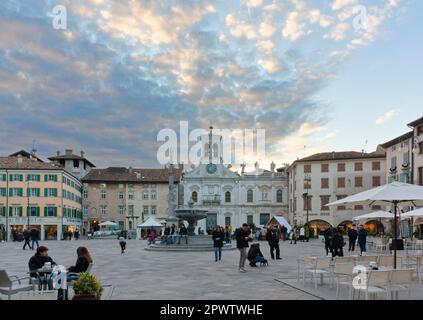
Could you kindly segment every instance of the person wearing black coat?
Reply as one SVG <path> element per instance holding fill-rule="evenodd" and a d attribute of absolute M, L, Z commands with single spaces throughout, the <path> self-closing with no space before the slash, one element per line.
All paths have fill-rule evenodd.
<path fill-rule="evenodd" d="M 37 249 L 39 246 L 39 242 L 38 244 L 39 237 L 39 233 L 38 229 L 33 228 L 30 232 L 32 243 L 32 248 L 34 251 L 34 245 L 37 244 Z"/>
<path fill-rule="evenodd" d="M 364 252 L 368 251 L 367 250 L 366 246 L 368 233 L 366 229 L 362 228 L 364 227 L 362 226 L 359 227 L 358 236 L 358 243 L 360 247 L 360 255 L 364 254 L 362 253 Z"/>
<path fill-rule="evenodd" d="M 30 249 L 34 249 L 31 246 L 30 242 L 31 232 L 27 229 L 25 229 L 23 233 L 24 240 L 25 242 L 23 248 L 23 250 L 26 250 L 26 246 L 28 246 Z"/>
<path fill-rule="evenodd" d="M 330 227 L 325 230 L 324 235 L 325 245 L 326 255 L 329 255 L 329 251 L 333 256 L 332 242 L 333 232 L 331 228 Z"/>
<path fill-rule="evenodd" d="M 332 252 L 333 257 L 340 256 L 338 257 L 342 257 L 344 256 L 343 252 L 344 240 L 343 236 L 340 230 L 339 229 L 335 231 L 335 232 L 332 239 Z"/>
<path fill-rule="evenodd" d="M 181 238 L 184 238 L 186 242 L 187 245 L 188 243 L 188 231 L 185 225 L 183 224 L 181 224 L 179 231 L 179 233 L 178 246 L 181 242 Z"/>
<path fill-rule="evenodd" d="M 31 277 L 37 277 L 37 273 L 31 271 L 35 271 L 43 267 L 45 263 L 51 263 L 51 266 L 56 265 L 52 258 L 48 256 L 48 248 L 43 246 L 39 246 L 41 247 L 38 247 L 35 255 L 31 257 L 28 263 L 29 269 Z"/>
<path fill-rule="evenodd" d="M 279 235 L 273 226 L 269 227 L 266 235 L 266 239 L 268 242 L 270 247 L 270 251 L 271 259 L 274 260 L 275 260 L 274 250 L 275 252 L 276 250 L 276 258 L 277 260 L 281 260 L 280 255 L 279 239 Z"/>
<path fill-rule="evenodd" d="M 89 266 L 93 261 L 86 247 L 78 247 L 77 252 L 77 260 L 75 266 L 72 266 L 68 268 L 67 269 L 68 272 L 74 274 L 68 274 L 67 278 L 67 282 L 79 279 L 79 275 L 75 275 L 79 273 L 87 272 Z"/>
<path fill-rule="evenodd" d="M 220 261 L 222 256 L 222 251 L 223 243 L 225 236 L 225 234 L 223 230 L 224 229 L 219 226 L 216 226 L 213 231 L 212 234 L 212 238 L 214 243 L 215 253 L 215 262 Z"/>
<path fill-rule="evenodd" d="M 358 237 L 358 233 L 356 229 L 352 228 L 348 231 L 349 243 L 349 250 L 347 251 L 351 251 L 354 252 L 355 250 L 355 245 Z"/>
<path fill-rule="evenodd" d="M 252 244 L 247 257 L 250 262 L 250 266 L 252 267 L 256 267 L 256 265 L 257 261 L 264 260 L 265 260 L 263 255 L 260 249 L 260 244 L 256 243 L 254 244 Z M 261 257 L 261 259 L 257 259 L 257 257 Z"/>
<path fill-rule="evenodd" d="M 237 247 L 240 252 L 240 256 L 239 269 L 240 272 L 244 273 L 246 272 L 245 267 L 245 262 L 247 258 L 247 249 L 249 246 L 249 241 L 251 241 L 254 239 L 249 235 L 251 235 L 251 231 L 248 225 L 249 224 L 243 224 L 241 228 L 239 228 L 236 232 L 236 237 Z"/>

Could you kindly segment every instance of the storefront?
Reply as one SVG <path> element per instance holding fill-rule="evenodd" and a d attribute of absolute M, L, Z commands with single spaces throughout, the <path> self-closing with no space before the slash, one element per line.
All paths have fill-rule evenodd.
<path fill-rule="evenodd" d="M 347 233 L 349 229 L 352 229 L 353 227 L 353 222 L 351 221 L 345 221 L 341 223 L 337 227 L 341 229 L 343 233 Z"/>
<path fill-rule="evenodd" d="M 368 231 L 369 235 L 373 235 L 380 234 L 384 233 L 385 228 L 381 222 L 377 220 L 371 220 L 373 221 L 368 221 L 368 222 L 364 224 L 364 228 Z"/>
<path fill-rule="evenodd" d="M 45 225 L 44 228 L 44 239 L 47 240 L 56 240 L 58 239 L 58 235 L 57 233 L 58 229 L 57 225 Z"/>
<path fill-rule="evenodd" d="M 312 232 L 314 232 L 314 236 L 318 236 L 319 235 L 325 230 L 331 226 L 329 223 L 323 220 L 315 220 L 309 222 L 309 227 Z"/>

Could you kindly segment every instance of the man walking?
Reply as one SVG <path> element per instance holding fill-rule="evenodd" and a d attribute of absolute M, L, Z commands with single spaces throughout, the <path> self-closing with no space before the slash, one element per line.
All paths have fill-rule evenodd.
<path fill-rule="evenodd" d="M 30 233 L 32 242 L 32 250 L 34 250 L 34 244 L 38 245 L 37 246 L 38 249 L 39 246 L 39 242 L 38 244 L 39 237 L 39 233 L 38 229 L 34 228 L 33 228 Z"/>
<path fill-rule="evenodd" d="M 324 237 L 326 254 L 328 257 L 330 252 L 331 256 L 333 255 L 332 243 L 333 233 L 333 232 L 331 227 L 329 227 L 325 230 L 324 235 Z"/>
<path fill-rule="evenodd" d="M 367 251 L 366 246 L 367 239 L 368 233 L 366 229 L 364 229 L 362 225 L 359 227 L 358 238 L 358 242 L 360 249 L 360 256 L 361 256 Z"/>
<path fill-rule="evenodd" d="M 274 250 L 275 252 L 276 250 L 276 260 L 281 260 L 280 255 L 279 241 L 279 237 L 278 233 L 275 229 L 275 228 L 271 226 L 271 228 L 270 226 L 266 235 L 266 239 L 268 242 L 270 247 L 270 251 L 271 259 L 274 260 L 275 260 Z"/>
<path fill-rule="evenodd" d="M 355 245 L 358 237 L 358 233 L 354 226 L 353 228 L 349 229 L 348 233 L 349 241 L 349 250 L 347 251 L 350 251 L 354 252 L 355 250 Z"/>
<path fill-rule="evenodd" d="M 29 241 L 30 241 L 31 234 L 29 230 L 27 229 L 25 229 L 23 233 L 25 244 L 24 242 L 23 250 L 26 250 L 26 246 L 27 246 L 31 249 L 34 249 L 31 246 Z"/>
<path fill-rule="evenodd" d="M 249 228 L 248 224 L 243 224 L 241 228 L 237 230 L 236 235 L 236 237 L 237 247 L 240 252 L 239 272 L 245 273 L 246 272 L 245 267 L 245 262 L 247 258 L 247 249 L 249 246 L 248 242 L 252 240 L 251 235 L 250 237 L 251 231 Z"/>

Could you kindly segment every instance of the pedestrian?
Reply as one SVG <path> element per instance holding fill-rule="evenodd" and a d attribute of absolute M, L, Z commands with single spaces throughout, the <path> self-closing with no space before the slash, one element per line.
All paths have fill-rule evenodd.
<path fill-rule="evenodd" d="M 260 249 L 260 245 L 259 243 L 256 243 L 252 244 L 247 256 L 247 257 L 250 262 L 250 267 L 254 267 L 253 268 L 257 267 L 257 263 L 267 263 L 267 261 L 264 257 Z"/>
<path fill-rule="evenodd" d="M 287 236 L 288 228 L 287 230 L 286 226 L 282 226 L 281 230 L 282 236 L 282 240 L 285 241 L 287 240 Z"/>
<path fill-rule="evenodd" d="M 336 228 L 332 239 L 332 256 L 335 257 L 337 256 L 342 257 L 345 255 L 343 253 L 344 239 L 341 231 L 339 227 L 337 230 Z"/>
<path fill-rule="evenodd" d="M 236 235 L 237 247 L 240 253 L 239 270 L 239 272 L 245 273 L 246 272 L 245 267 L 245 262 L 247 258 L 247 249 L 249 246 L 249 241 L 252 241 L 252 237 L 250 236 L 251 232 L 250 228 L 249 228 L 248 224 L 244 223 L 241 228 L 236 231 Z"/>
<path fill-rule="evenodd" d="M 347 251 L 351 251 L 354 252 L 355 250 L 355 245 L 358 237 L 358 233 L 354 225 L 352 229 L 351 227 L 348 232 L 349 244 L 349 250 Z"/>
<path fill-rule="evenodd" d="M 303 225 L 300 229 L 300 241 L 303 242 L 305 241 L 305 229 Z"/>
<path fill-rule="evenodd" d="M 274 226 L 270 226 L 268 229 L 266 236 L 266 240 L 267 240 L 270 247 L 270 251 L 271 259 L 275 261 L 275 256 L 274 251 L 276 251 L 276 260 L 281 260 L 280 256 L 279 237 L 277 230 Z"/>
<path fill-rule="evenodd" d="M 126 242 L 124 237 L 122 236 L 119 237 L 119 242 L 121 249 L 121 254 L 124 254 L 126 249 Z"/>
<path fill-rule="evenodd" d="M 256 242 L 257 241 L 259 241 L 261 236 L 261 232 L 260 229 L 257 229 L 255 235 Z"/>
<path fill-rule="evenodd" d="M 324 232 L 324 240 L 325 246 L 326 254 L 328 257 L 330 252 L 331 256 L 333 255 L 332 244 L 332 242 L 333 232 L 331 227 L 327 227 L 325 231 Z"/>
<path fill-rule="evenodd" d="M 224 233 L 223 228 L 219 227 L 221 226 L 217 226 L 213 229 L 212 236 L 214 248 L 215 258 L 215 262 L 221 261 L 222 254 L 222 250 L 224 237 L 225 236 Z"/>
<path fill-rule="evenodd" d="M 181 238 L 184 238 L 187 246 L 188 244 L 188 232 L 186 227 L 185 224 L 182 223 L 179 230 L 179 234 L 178 245 L 181 244 Z"/>
<path fill-rule="evenodd" d="M 75 240 L 78 240 L 79 236 L 79 228 L 76 228 L 74 235 Z"/>
<path fill-rule="evenodd" d="M 30 231 L 32 243 L 32 250 L 34 250 L 34 244 L 37 244 L 37 249 L 39 246 L 39 242 L 38 244 L 39 237 L 39 233 L 38 229 L 34 228 Z"/>
<path fill-rule="evenodd" d="M 30 241 L 31 234 L 29 230 L 27 229 L 25 229 L 23 233 L 24 240 L 25 242 L 23 248 L 23 250 L 26 250 L 26 246 L 27 246 L 32 250 L 33 248 L 31 246 L 29 241 Z"/>
<path fill-rule="evenodd" d="M 305 232 L 304 234 L 306 242 L 309 242 L 311 232 L 309 226 L 307 225 L 305 225 L 304 230 L 305 228 Z"/>
<path fill-rule="evenodd" d="M 171 230 L 169 225 L 167 225 L 164 230 L 164 239 L 167 245 L 169 245 L 171 240 L 170 239 L 170 234 Z"/>
<path fill-rule="evenodd" d="M 12 230 L 12 236 L 13 242 L 16 242 L 17 240 L 17 232 L 15 227 L 13 227 Z"/>
<path fill-rule="evenodd" d="M 361 225 L 359 228 L 358 235 L 358 242 L 360 249 L 360 256 L 362 256 L 367 250 L 366 245 L 368 233 L 366 229 Z"/>
<path fill-rule="evenodd" d="M 292 228 L 292 229 L 289 236 L 290 238 L 290 244 L 293 244 L 293 240 L 295 245 L 296 243 L 297 245 L 297 240 L 296 227 Z"/>
<path fill-rule="evenodd" d="M 68 232 L 68 236 L 69 240 L 72 240 L 73 232 L 71 230 Z"/>

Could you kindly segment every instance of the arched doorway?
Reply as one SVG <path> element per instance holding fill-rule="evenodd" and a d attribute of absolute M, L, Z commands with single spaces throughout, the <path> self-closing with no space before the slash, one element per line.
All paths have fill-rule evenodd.
<path fill-rule="evenodd" d="M 341 222 L 338 226 L 338 228 L 340 228 L 344 234 L 346 234 L 350 228 L 351 229 L 353 226 L 353 222 L 351 221 L 345 221 Z"/>
<path fill-rule="evenodd" d="M 314 232 L 314 236 L 318 236 L 319 235 L 326 229 L 333 226 L 324 220 L 314 220 L 309 222 L 309 226 L 310 230 Z"/>
<path fill-rule="evenodd" d="M 375 235 L 379 233 L 379 234 L 384 232 L 384 228 L 385 229 L 383 225 L 380 221 L 376 220 L 372 220 L 370 221 L 369 221 L 364 224 L 364 228 L 368 231 L 369 235 Z"/>

